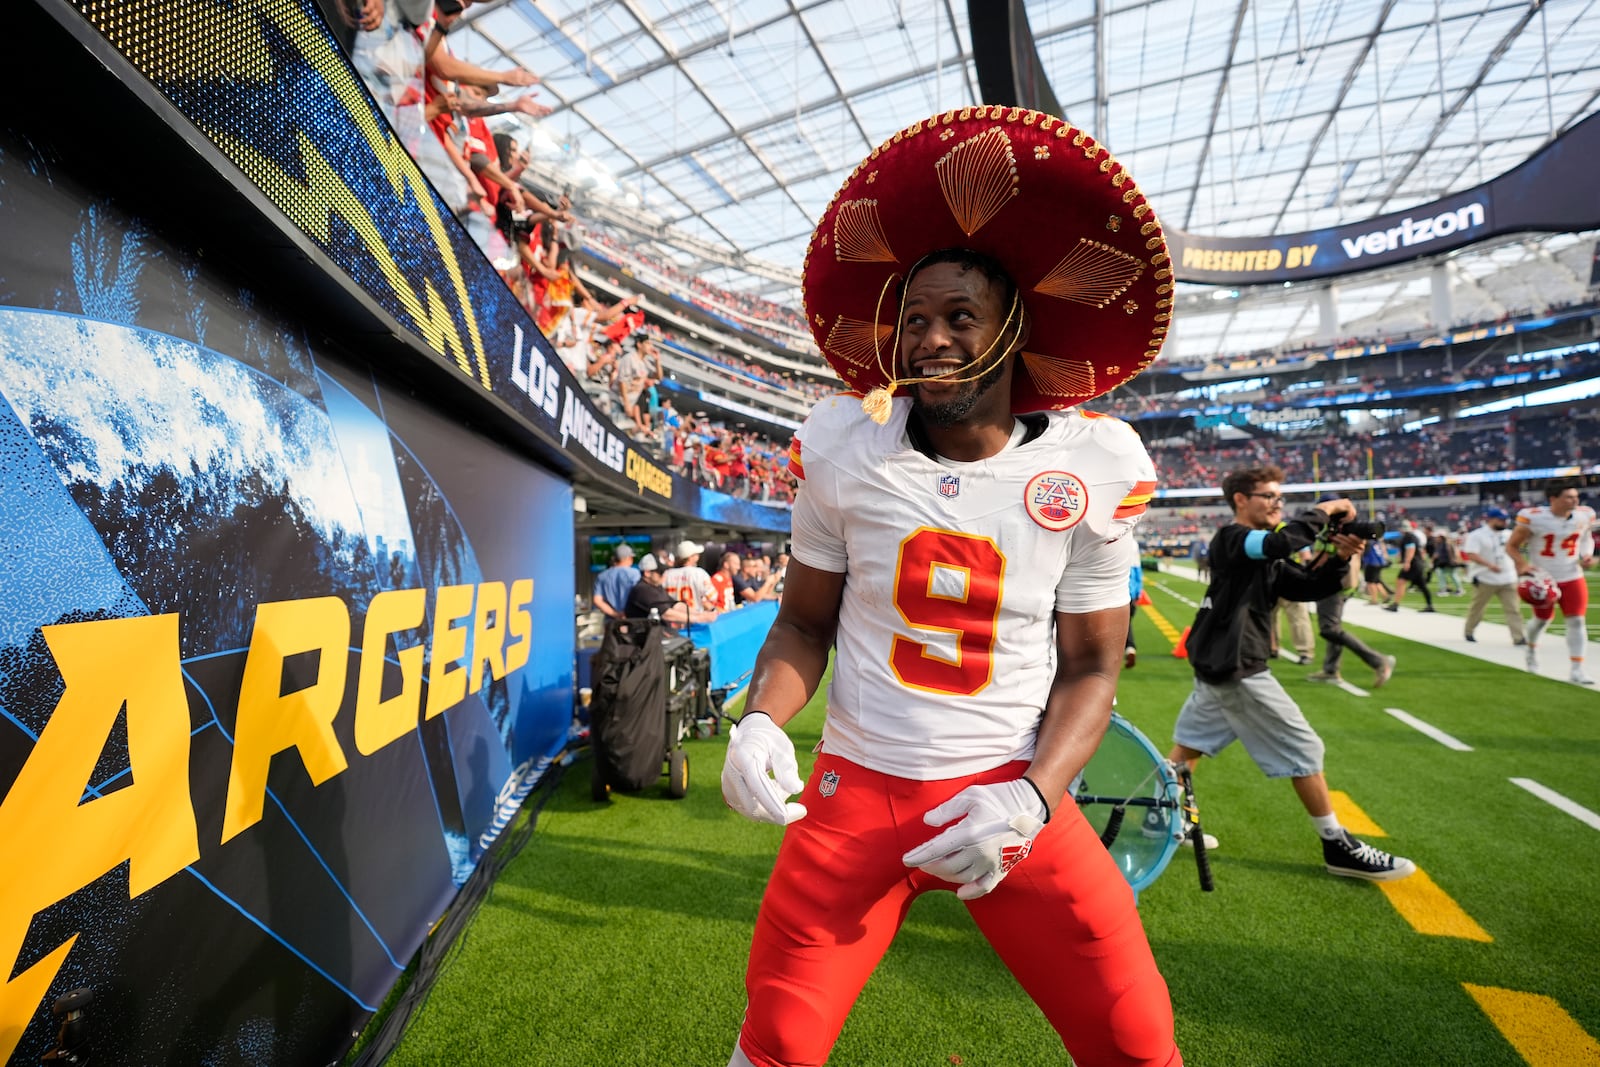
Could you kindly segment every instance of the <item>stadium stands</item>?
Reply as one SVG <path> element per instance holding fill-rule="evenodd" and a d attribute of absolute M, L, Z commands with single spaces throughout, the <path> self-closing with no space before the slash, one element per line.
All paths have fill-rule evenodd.
<path fill-rule="evenodd" d="M 1600 460 L 1590 442 L 1600 416 L 1593 402 L 1468 416 L 1472 410 L 1558 384 L 1600 379 L 1600 307 L 1586 281 L 1596 237 L 1586 234 L 1543 246 L 1512 241 L 1449 261 L 1455 318 L 1446 334 L 1433 325 L 1425 270 L 1373 311 L 1359 276 L 1340 295 L 1357 313 L 1342 325 L 1347 336 L 1331 344 L 1287 343 L 1243 353 L 1189 354 L 1177 343 L 1151 371 L 1091 406 L 1130 420 L 1150 444 L 1166 492 L 1204 493 L 1232 466 L 1275 462 L 1293 484 L 1470 475 L 1559 467 Z M 365 69 L 398 130 L 417 129 L 407 108 L 431 120 L 431 137 L 409 141 L 420 161 L 519 296 L 545 325 L 589 394 L 615 422 L 684 476 L 736 495 L 783 505 L 793 497 L 784 469 L 787 441 L 816 399 L 840 387 L 814 347 L 799 309 L 711 284 L 658 244 L 644 243 L 584 214 L 560 193 L 532 185 L 517 136 L 539 114 L 529 95 L 504 100 L 499 87 L 537 81 L 525 71 L 468 71 L 484 88 L 442 92 L 437 46 L 421 33 L 409 78 L 368 62 Z M 649 377 L 636 409 L 620 395 L 619 364 L 641 344 Z M 1188 510 L 1151 516 L 1160 535 L 1180 536 L 1213 523 L 1217 515 Z M 1192 317 L 1209 314 L 1211 301 L 1188 295 L 1179 303 Z M 1309 301 L 1305 292 L 1246 294 L 1246 300 Z M 502 127 L 486 150 L 481 117 L 499 113 Z M 501 174 L 517 184 L 506 197 L 494 195 Z M 1436 507 L 1443 519 L 1461 504 Z"/>

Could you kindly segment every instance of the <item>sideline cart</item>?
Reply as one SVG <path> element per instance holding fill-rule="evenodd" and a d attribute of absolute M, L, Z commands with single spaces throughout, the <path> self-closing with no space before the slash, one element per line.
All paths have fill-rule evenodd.
<path fill-rule="evenodd" d="M 595 800 L 605 800 L 613 789 L 637 792 L 666 774 L 668 795 L 678 799 L 686 795 L 689 782 L 689 759 L 682 742 L 694 733 L 697 722 L 709 715 L 706 658 L 693 644 L 656 619 L 627 619 L 607 621 L 605 635 L 592 663 L 593 690 L 589 709 L 593 755 L 591 794 Z"/>

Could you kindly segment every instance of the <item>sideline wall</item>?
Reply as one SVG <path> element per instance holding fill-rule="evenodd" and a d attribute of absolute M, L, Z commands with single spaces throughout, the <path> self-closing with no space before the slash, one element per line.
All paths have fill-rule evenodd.
<path fill-rule="evenodd" d="M 0 134 L 0 287 L 0 553 L 0 841 L 8 869 L 0 895 L 0 963 L 9 979 L 0 995 L 0 1057 L 35 1063 L 54 1037 L 47 1005 L 66 989 L 92 986 L 96 1063 L 327 1062 L 375 1009 L 498 830 L 497 817 L 565 741 L 573 700 L 571 485 L 428 408 L 372 367 L 320 347 L 297 322 L 63 173 L 45 147 Z"/>

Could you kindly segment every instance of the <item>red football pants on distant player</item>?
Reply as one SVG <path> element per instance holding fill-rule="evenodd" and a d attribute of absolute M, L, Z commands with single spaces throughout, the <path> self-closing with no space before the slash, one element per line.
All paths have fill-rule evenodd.
<path fill-rule="evenodd" d="M 824 1064 L 854 1001 L 901 925 L 915 896 L 953 885 L 902 863 L 901 855 L 943 830 L 923 824 L 923 815 L 967 786 L 1017 779 L 1027 768 L 1021 761 L 970 777 L 926 782 L 895 778 L 823 753 L 801 797 L 810 814 L 787 828 L 757 919 L 746 982 L 749 1006 L 738 1044 L 755 1067 L 813 1067 Z M 1059 1034 L 1078 1067 L 1174 1067 L 1182 1062 L 1175 1044 L 1169 992 L 1150 951 L 1130 888 L 1074 803 L 1066 802 L 1034 840 L 1031 851 L 991 893 L 966 904 L 979 929 Z M 906 1039 L 915 1040 L 916 1019 L 906 1019 Z"/>
<path fill-rule="evenodd" d="M 1534 617 L 1547 621 L 1553 618 L 1557 605 L 1564 617 L 1585 616 L 1588 604 L 1588 587 L 1586 579 L 1581 576 L 1576 579 L 1558 583 L 1559 599 L 1532 606 Z"/>

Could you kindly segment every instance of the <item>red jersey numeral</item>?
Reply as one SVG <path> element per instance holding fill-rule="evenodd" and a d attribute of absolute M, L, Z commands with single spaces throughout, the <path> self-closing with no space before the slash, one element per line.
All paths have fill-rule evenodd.
<path fill-rule="evenodd" d="M 1559 542 L 1560 554 L 1570 557 L 1576 556 L 1581 534 L 1573 533 Z M 1539 555 L 1547 557 L 1554 557 L 1558 555 L 1556 551 L 1556 535 L 1547 533 L 1544 537 L 1544 546 Z"/>
<path fill-rule="evenodd" d="M 956 661 L 929 654 L 928 645 L 896 634 L 890 653 L 890 666 L 903 684 L 923 690 L 973 696 L 992 681 L 992 651 L 1003 586 L 1005 558 L 990 538 L 924 527 L 907 537 L 900 545 L 894 588 L 894 603 L 903 620 L 911 627 L 956 635 Z"/>

